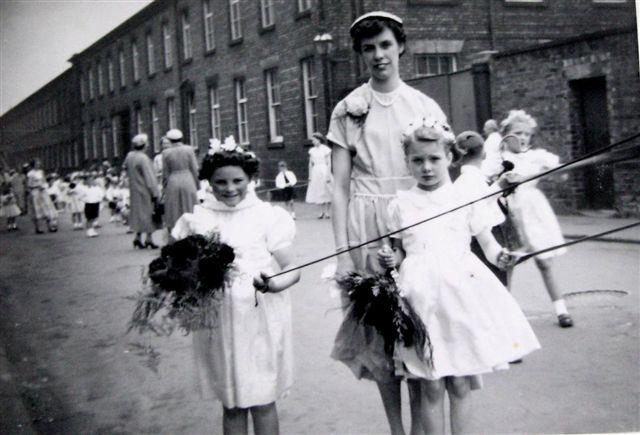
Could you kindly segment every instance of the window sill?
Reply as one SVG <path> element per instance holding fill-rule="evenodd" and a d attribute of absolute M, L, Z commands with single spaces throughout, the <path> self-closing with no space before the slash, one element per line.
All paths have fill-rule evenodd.
<path fill-rule="evenodd" d="M 172 65 L 170 66 L 165 66 L 164 71 L 166 73 L 170 72 L 172 69 L 173 68 Z"/>
<path fill-rule="evenodd" d="M 604 2 L 600 2 L 592 1 L 592 5 L 597 8 L 622 8 L 629 7 L 629 3 L 627 2 L 618 2 L 614 3 Z"/>
<path fill-rule="evenodd" d="M 183 65 L 188 65 L 193 62 L 193 57 L 189 57 L 189 58 L 184 59 L 182 62 Z"/>
<path fill-rule="evenodd" d="M 240 44 L 243 42 L 243 38 L 242 36 L 235 39 L 230 40 L 228 44 L 230 46 L 235 46 Z"/>
<path fill-rule="evenodd" d="M 275 23 L 264 27 L 260 26 L 258 30 L 258 33 L 262 35 L 273 31 L 275 30 Z"/>
<path fill-rule="evenodd" d="M 311 17 L 312 13 L 311 9 L 307 9 L 303 11 L 297 11 L 295 16 L 295 20 L 299 20 L 304 18 Z"/>
<path fill-rule="evenodd" d="M 504 3 L 503 1 L 505 7 L 513 7 L 536 8 L 545 8 L 547 7 L 546 0 L 542 0 L 538 2 L 532 2 L 516 1 L 504 0 Z"/>
<path fill-rule="evenodd" d="M 204 55 L 207 56 L 211 56 L 215 54 L 216 53 L 216 49 L 215 47 L 211 49 L 205 51 Z"/>
<path fill-rule="evenodd" d="M 411 6 L 452 6 L 460 4 L 460 0 L 408 0 L 408 4 Z"/>
<path fill-rule="evenodd" d="M 276 142 L 269 141 L 266 146 L 267 146 L 268 149 L 280 149 L 285 147 L 285 145 L 284 140 Z"/>

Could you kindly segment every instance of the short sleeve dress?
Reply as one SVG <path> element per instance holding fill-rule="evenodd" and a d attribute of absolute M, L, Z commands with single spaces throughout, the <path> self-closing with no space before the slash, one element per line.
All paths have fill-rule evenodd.
<path fill-rule="evenodd" d="M 537 187 L 538 179 L 524 184 L 517 187 L 513 194 L 506 196 L 510 214 L 520 242 L 525 250 L 532 252 L 564 243 L 564 238 L 557 218 L 548 200 L 542 191 Z M 533 149 L 522 153 L 503 152 L 502 159 L 510 161 L 514 164 L 513 172 L 526 178 L 559 165 L 559 157 L 554 154 L 543 149 Z M 566 247 L 538 255 L 537 258 L 544 259 L 552 258 L 566 253 Z"/>
<path fill-rule="evenodd" d="M 323 144 L 317 147 L 313 147 L 309 149 L 310 166 L 309 183 L 307 189 L 305 201 L 308 203 L 319 204 L 331 203 L 330 168 L 328 162 L 331 152 L 330 148 Z"/>
<path fill-rule="evenodd" d="M 201 205 L 195 205 L 193 213 L 184 213 L 177 221 L 171 235 L 177 240 L 192 234 L 206 234 L 214 230 L 220 232 L 221 240 L 233 248 L 236 255 L 234 277 L 231 282 L 224 290 L 224 298 L 220 307 L 218 329 L 193 332 L 194 357 L 201 392 L 204 398 L 218 398 L 226 408 L 243 408 L 268 404 L 282 397 L 291 388 L 293 381 L 292 331 L 290 294 L 288 290 L 277 293 L 254 293 L 253 277 L 262 270 L 270 271 L 273 252 L 291 245 L 295 235 L 295 225 L 293 219 L 283 209 L 261 201 L 250 192 L 245 199 L 233 208 L 214 200 L 207 200 Z"/>
<path fill-rule="evenodd" d="M 492 218 L 484 203 L 478 203 L 401 232 L 395 236 L 401 238 L 406 256 L 399 269 L 399 287 L 425 324 L 433 347 L 433 367 L 427 365 L 418 358 L 414 348 L 396 347 L 396 353 L 408 375 L 433 380 L 448 376 L 473 376 L 508 367 L 507 363 L 519 359 L 541 346 L 517 303 L 507 290 L 489 270 L 469 249 L 471 237 L 492 226 Z M 428 193 L 416 187 L 399 193 L 389 206 L 389 229 L 394 231 L 456 207 L 473 199 L 457 186 L 448 184 Z"/>
<path fill-rule="evenodd" d="M 407 170 L 401 143 L 402 133 L 413 119 L 419 116 L 426 116 L 445 122 L 446 116 L 435 101 L 403 82 L 394 92 L 382 94 L 374 91 L 369 83 L 363 84 L 338 103 L 333 112 L 327 137 L 332 144 L 349 150 L 352 156 L 351 193 L 348 209 L 347 231 L 349 245 L 355 245 L 378 237 L 386 232 L 387 208 L 390 200 L 394 198 L 397 190 L 410 188 L 415 183 Z M 357 378 L 366 378 L 384 382 L 394 378 L 394 366 L 392 358 L 385 354 L 382 339 L 373 328 L 361 326 L 352 317 L 347 307 L 344 320 L 337 334 L 332 354 L 333 358 L 343 362 L 353 371 Z M 381 245 L 373 243 L 351 253 L 357 272 L 371 273 L 379 270 L 375 254 Z M 348 107 L 352 106 L 351 102 L 364 102 L 369 107 L 363 124 L 349 115 Z"/>

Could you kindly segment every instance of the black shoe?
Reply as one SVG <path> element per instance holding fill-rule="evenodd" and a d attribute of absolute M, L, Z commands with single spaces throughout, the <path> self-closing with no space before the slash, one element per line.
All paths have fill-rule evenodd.
<path fill-rule="evenodd" d="M 521 364 L 523 361 L 523 359 L 521 358 L 510 362 L 510 364 Z"/>
<path fill-rule="evenodd" d="M 44 231 L 40 230 L 41 229 L 36 229 L 35 233 L 38 234 L 44 234 Z"/>
<path fill-rule="evenodd" d="M 558 323 L 560 327 L 565 328 L 572 327 L 573 325 L 573 321 L 570 315 L 568 314 L 561 314 L 557 316 L 558 318 Z"/>
<path fill-rule="evenodd" d="M 134 239 L 133 242 L 133 246 L 134 248 L 143 249 L 145 248 L 145 244 L 144 246 L 141 241 L 137 239 Z"/>
<path fill-rule="evenodd" d="M 148 240 L 147 240 L 144 245 L 145 248 L 154 249 L 158 249 L 158 246 L 153 243 L 152 241 Z"/>

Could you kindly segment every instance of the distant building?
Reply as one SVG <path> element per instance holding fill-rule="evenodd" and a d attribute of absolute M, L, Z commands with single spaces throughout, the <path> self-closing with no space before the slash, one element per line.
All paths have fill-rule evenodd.
<path fill-rule="evenodd" d="M 53 81 L 70 81 L 66 86 L 75 90 L 66 110 L 78 114 L 73 137 L 53 144 L 47 135 L 28 138 L 11 127 L 16 112 L 33 114 L 38 104 L 28 102 L 45 96 L 38 92 L 0 118 L 3 132 L 0 148 L 15 162 L 36 154 L 53 153 L 46 161 L 47 169 L 66 168 L 57 153 L 72 148 L 71 166 L 83 166 L 102 159 L 121 161 L 129 148 L 130 137 L 142 130 L 152 138 L 152 152 L 158 150 L 159 137 L 172 126 L 183 130 L 186 140 L 204 154 L 210 138 L 233 134 L 238 142 L 255 151 L 263 161 L 262 178 L 275 178 L 277 160 L 287 160 L 291 168 L 303 177 L 306 172 L 308 139 L 314 131 L 326 132 L 331 106 L 367 77 L 362 64 L 352 50 L 347 28 L 355 17 L 367 11 L 384 9 L 402 16 L 408 36 L 407 52 L 401 59 L 401 76 L 407 79 L 443 74 L 469 67 L 480 52 L 512 49 L 625 24 L 635 24 L 634 2 L 622 0 L 383 0 L 158 0 L 70 59 L 73 65 L 69 72 Z M 333 40 L 325 55 L 314 44 L 315 36 L 328 32 Z"/>

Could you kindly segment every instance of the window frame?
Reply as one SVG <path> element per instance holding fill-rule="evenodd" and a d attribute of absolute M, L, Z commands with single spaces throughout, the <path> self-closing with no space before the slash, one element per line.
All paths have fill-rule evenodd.
<path fill-rule="evenodd" d="M 94 100 L 95 96 L 94 83 L 93 71 L 93 67 L 89 65 L 88 72 L 88 81 L 89 99 L 90 101 Z"/>
<path fill-rule="evenodd" d="M 108 89 L 110 93 L 114 92 L 115 88 L 115 80 L 114 67 L 113 60 L 111 56 L 109 56 L 107 60 L 107 73 L 108 85 Z"/>
<path fill-rule="evenodd" d="M 248 100 L 246 92 L 246 81 L 244 77 L 236 77 L 234 80 L 234 91 L 236 106 L 236 116 L 237 124 L 238 144 L 248 146 L 250 143 L 250 137 L 248 117 Z"/>
<path fill-rule="evenodd" d="M 452 73 L 457 72 L 457 57 L 455 53 L 414 53 L 413 60 L 415 77 L 429 77 L 437 75 Z M 434 73 L 429 73 L 429 58 L 435 58 L 438 65 L 438 72 Z M 442 59 L 447 57 L 450 67 L 450 71 L 442 71 Z M 419 74 L 419 62 L 424 59 L 424 64 L 427 70 L 427 73 Z"/>
<path fill-rule="evenodd" d="M 230 43 L 233 43 L 241 41 L 243 37 L 242 32 L 242 27 L 241 23 L 242 19 L 240 8 L 240 0 L 229 0 L 229 18 L 230 26 L 229 25 L 230 32 Z"/>
<path fill-rule="evenodd" d="M 273 0 L 259 0 L 260 12 L 260 17 L 261 29 L 269 29 L 275 27 L 275 12 L 274 7 Z"/>
<path fill-rule="evenodd" d="M 134 122 L 136 130 L 136 134 L 139 134 L 144 133 L 144 122 L 143 117 L 142 110 L 141 106 L 137 106 L 135 107 L 134 108 Z"/>
<path fill-rule="evenodd" d="M 315 58 L 312 56 L 301 60 L 302 79 L 303 93 L 302 91 L 304 107 L 306 137 L 310 140 L 314 132 L 318 131 L 318 126 L 319 114 L 317 108 L 318 95 L 317 92 L 317 87 L 315 82 L 317 77 L 316 72 Z"/>
<path fill-rule="evenodd" d="M 195 92 L 188 92 L 187 95 L 187 115 L 189 134 L 190 144 L 193 148 L 198 149 L 198 136 L 197 113 L 197 104 L 195 96 Z"/>
<path fill-rule="evenodd" d="M 104 96 L 105 91 L 104 86 L 104 72 L 102 69 L 102 63 L 99 59 L 96 64 L 97 74 L 98 96 L 100 97 Z"/>
<path fill-rule="evenodd" d="M 160 131 L 159 118 L 157 108 L 157 104 L 154 102 L 150 102 L 150 122 L 151 132 L 152 148 L 155 154 L 160 151 Z"/>
<path fill-rule="evenodd" d="M 209 53 L 215 50 L 216 46 L 215 41 L 215 32 L 214 17 L 212 5 L 212 0 L 203 0 L 203 25 L 205 52 Z"/>
<path fill-rule="evenodd" d="M 120 119 L 119 115 L 113 115 L 111 118 L 111 126 L 112 146 L 113 156 L 115 157 L 119 156 L 119 135 Z"/>
<path fill-rule="evenodd" d="M 119 77 L 120 83 L 120 87 L 122 88 L 126 87 L 127 82 L 126 77 L 126 61 L 124 53 L 124 48 L 120 47 L 118 50 Z"/>
<path fill-rule="evenodd" d="M 182 57 L 183 61 L 190 61 L 193 57 L 193 49 L 192 40 L 191 25 L 189 19 L 188 10 L 184 9 L 181 14 L 181 18 L 182 44 Z"/>
<path fill-rule="evenodd" d="M 177 115 L 176 110 L 175 97 L 169 97 L 166 99 L 167 117 L 167 123 L 170 129 L 177 128 Z"/>
<path fill-rule="evenodd" d="M 101 158 L 107 158 L 108 156 L 108 143 L 109 129 L 108 124 L 104 123 L 101 129 L 101 142 L 102 154 Z"/>
<path fill-rule="evenodd" d="M 169 25 L 166 21 L 162 23 L 163 59 L 164 69 L 167 70 L 173 67 L 173 57 L 171 35 L 171 30 Z"/>
<path fill-rule="evenodd" d="M 298 14 L 302 14 L 310 12 L 312 9 L 312 1 L 310 0 L 297 0 L 296 4 L 297 8 L 296 9 Z"/>
<path fill-rule="evenodd" d="M 132 64 L 132 68 L 134 84 L 140 81 L 140 65 L 139 63 L 140 59 L 140 55 L 138 47 L 137 40 L 132 40 L 131 42 Z"/>
<path fill-rule="evenodd" d="M 92 144 L 91 149 L 92 147 L 92 158 L 97 160 L 98 156 L 97 152 L 98 150 L 98 143 L 97 122 L 95 121 L 91 121 L 91 126 Z"/>
<path fill-rule="evenodd" d="M 270 143 L 280 143 L 284 142 L 282 124 L 282 108 L 280 94 L 280 82 L 277 68 L 272 68 L 264 71 L 266 92 L 267 96 L 267 103 L 268 136 Z"/>
<path fill-rule="evenodd" d="M 147 70 L 148 76 L 153 76 L 156 72 L 155 49 L 155 45 L 153 39 L 153 35 L 151 31 L 148 31 L 145 36 L 146 47 L 147 63 Z"/>
<path fill-rule="evenodd" d="M 208 89 L 209 107 L 210 131 L 212 138 L 216 138 L 222 141 L 222 131 L 220 103 L 218 88 L 219 87 L 211 85 Z"/>

